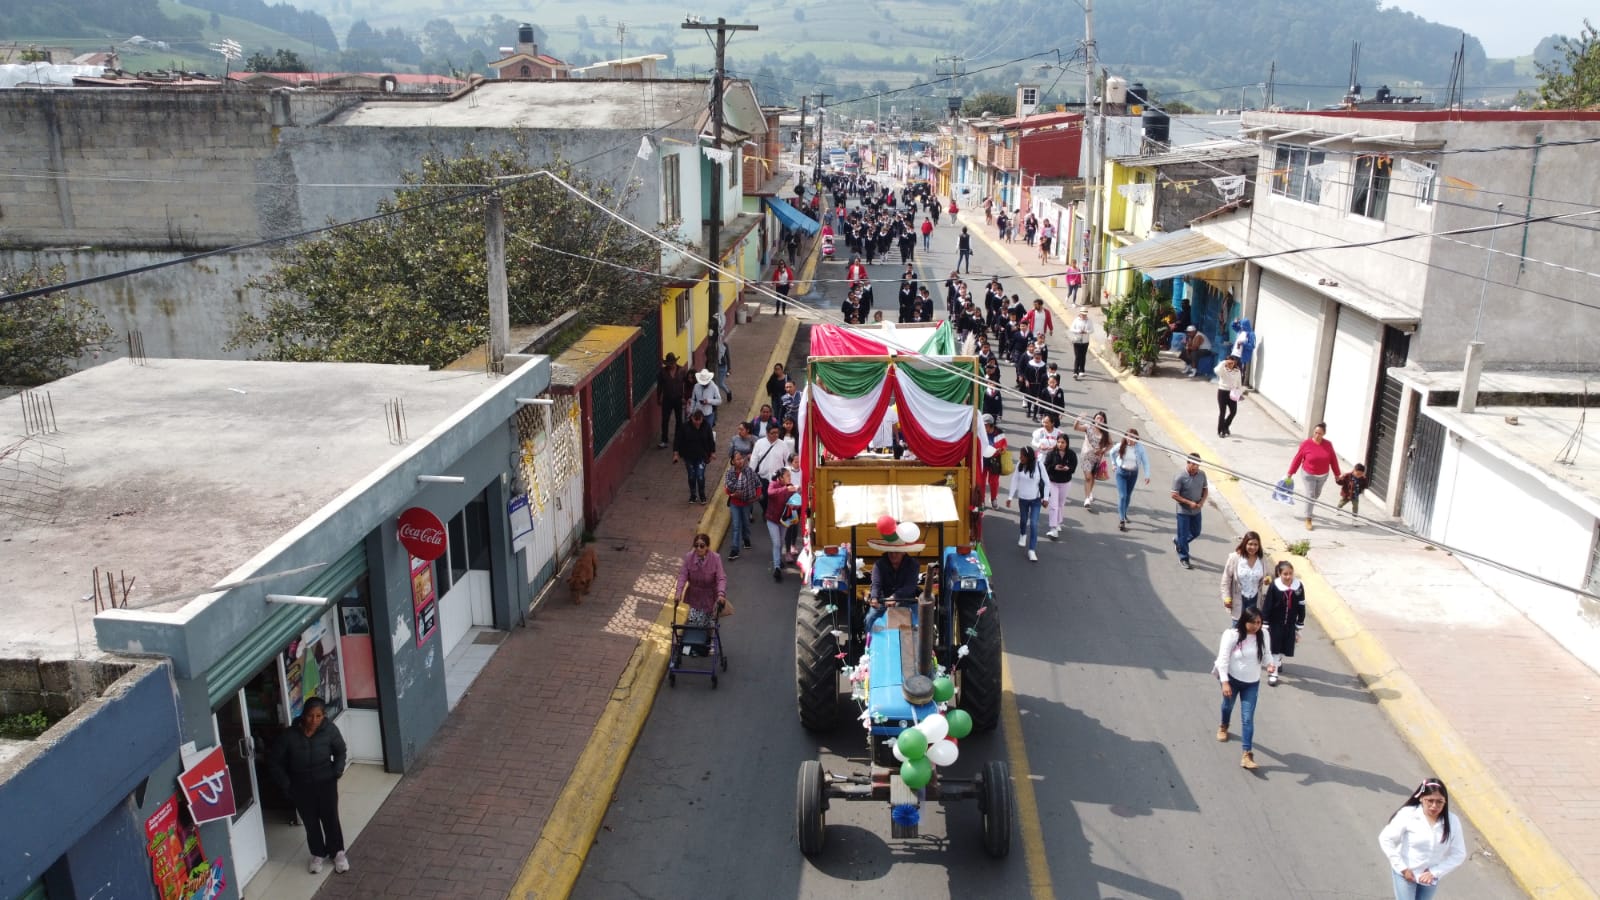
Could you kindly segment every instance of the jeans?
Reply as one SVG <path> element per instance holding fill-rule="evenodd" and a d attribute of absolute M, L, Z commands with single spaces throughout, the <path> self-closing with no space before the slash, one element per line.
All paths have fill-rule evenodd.
<path fill-rule="evenodd" d="M 1219 435 L 1228 435 L 1232 422 L 1236 415 L 1238 406 L 1236 401 L 1232 399 L 1231 391 L 1227 389 L 1219 389 L 1217 393 L 1218 415 L 1217 431 Z"/>
<path fill-rule="evenodd" d="M 923 235 L 923 250 L 931 250 L 931 232 Z"/>
<path fill-rule="evenodd" d="M 1303 472 L 1299 476 L 1303 507 L 1303 518 L 1308 520 L 1312 519 L 1316 500 L 1318 499 L 1329 477 L 1329 472 L 1321 475 L 1313 475 Z"/>
<path fill-rule="evenodd" d="M 1018 498 L 1019 514 L 1019 535 L 1026 538 L 1026 547 L 1030 550 L 1036 549 L 1037 543 L 1040 499 L 1022 499 Z"/>
<path fill-rule="evenodd" d="M 1253 720 L 1260 682 L 1244 682 L 1234 679 L 1230 675 L 1229 680 L 1232 690 L 1232 696 L 1223 698 L 1220 711 L 1221 715 L 1220 723 L 1225 729 L 1229 724 L 1234 704 L 1237 699 L 1240 705 L 1241 714 L 1242 748 L 1243 752 L 1252 752 Z"/>
<path fill-rule="evenodd" d="M 1391 871 L 1395 896 L 1396 900 L 1431 900 L 1437 888 L 1437 883 L 1430 885 L 1424 885 L 1406 881 L 1401 874 Z"/>
<path fill-rule="evenodd" d="M 1080 286 L 1080 284 L 1070 284 L 1067 286 L 1068 296 L 1068 305 L 1075 305 L 1077 301 L 1077 297 Z"/>
<path fill-rule="evenodd" d="M 774 569 L 781 569 L 783 564 L 784 536 L 784 526 L 779 522 L 766 520 L 767 531 L 772 544 L 772 563 Z"/>
<path fill-rule="evenodd" d="M 1049 503 L 1049 523 L 1052 530 L 1058 529 L 1060 525 L 1064 508 L 1066 504 L 1070 487 L 1070 482 L 1061 482 L 1047 481 L 1047 492 L 1046 497 Z"/>
<path fill-rule="evenodd" d="M 707 465 L 706 460 L 695 461 L 684 459 L 684 463 L 691 500 L 705 500 L 705 476 Z"/>
<path fill-rule="evenodd" d="M 338 814 L 338 779 L 332 779 L 321 782 L 300 783 L 292 786 L 290 793 L 296 811 L 305 829 L 309 851 L 313 856 L 327 858 L 345 850 L 345 846 Z"/>
<path fill-rule="evenodd" d="M 1089 343 L 1086 341 L 1073 343 L 1074 360 L 1073 371 L 1075 375 L 1080 375 L 1085 374 L 1087 353 L 1089 349 Z"/>
<path fill-rule="evenodd" d="M 1128 509 L 1132 493 L 1136 486 L 1139 472 L 1138 468 L 1132 469 L 1127 469 L 1119 466 L 1115 470 L 1115 475 L 1118 492 L 1118 502 L 1119 522 L 1126 522 L 1128 517 Z"/>
<path fill-rule="evenodd" d="M 730 555 L 738 555 L 742 547 L 749 542 L 747 515 L 746 513 L 747 507 L 730 504 Z"/>
<path fill-rule="evenodd" d="M 970 263 L 972 256 L 972 251 L 969 249 L 963 249 L 959 251 L 957 266 L 957 270 L 961 268 L 964 263 L 965 271 L 970 275 Z"/>
<path fill-rule="evenodd" d="M 1200 511 L 1193 512 L 1181 512 L 1177 514 L 1176 537 L 1174 542 L 1181 560 L 1186 560 L 1190 559 L 1189 547 L 1190 543 L 1201 535 L 1202 515 Z"/>

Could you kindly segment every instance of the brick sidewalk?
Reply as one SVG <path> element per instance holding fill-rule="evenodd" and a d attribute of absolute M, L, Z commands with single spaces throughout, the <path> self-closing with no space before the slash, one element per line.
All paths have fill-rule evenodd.
<path fill-rule="evenodd" d="M 651 449 L 642 457 L 596 531 L 601 571 L 585 603 L 573 607 L 558 588 L 523 628 L 512 631 L 433 740 L 350 848 L 351 872 L 327 879 L 318 898 L 435 897 L 503 899 L 508 895 L 639 642 L 670 597 L 680 560 L 705 508 L 685 504 L 682 467 L 671 464 L 669 452 Z M 766 358 L 779 339 L 784 320 L 767 314 L 731 329 L 728 339 L 736 367 L 734 408 L 743 411 L 750 397 L 764 390 Z M 721 478 L 720 467 L 707 476 Z"/>

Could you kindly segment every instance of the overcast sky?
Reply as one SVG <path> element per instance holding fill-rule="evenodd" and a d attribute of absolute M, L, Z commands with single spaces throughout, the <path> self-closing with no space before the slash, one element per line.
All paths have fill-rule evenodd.
<path fill-rule="evenodd" d="M 1528 0 L 1510 5 L 1502 0 L 1388 0 L 1384 5 L 1405 9 L 1432 21 L 1463 29 L 1479 39 L 1490 57 L 1502 58 L 1529 54 L 1543 37 L 1555 33 L 1577 36 L 1585 14 L 1600 27 L 1600 5 L 1591 0 Z"/>

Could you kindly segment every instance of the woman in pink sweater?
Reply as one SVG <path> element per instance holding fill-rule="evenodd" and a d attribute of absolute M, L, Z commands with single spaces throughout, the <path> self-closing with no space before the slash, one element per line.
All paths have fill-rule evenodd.
<path fill-rule="evenodd" d="M 1313 530 L 1313 509 L 1331 472 L 1336 479 L 1342 475 L 1334 447 L 1325 437 L 1326 423 L 1318 423 L 1313 429 L 1311 437 L 1301 443 L 1288 471 L 1288 477 L 1292 479 L 1298 471 L 1302 471 L 1301 488 L 1305 526 L 1307 530 Z"/>

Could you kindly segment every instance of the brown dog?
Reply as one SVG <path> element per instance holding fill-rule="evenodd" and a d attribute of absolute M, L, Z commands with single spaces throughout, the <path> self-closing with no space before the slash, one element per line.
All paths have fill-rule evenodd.
<path fill-rule="evenodd" d="M 598 559 L 594 544 L 587 544 L 572 569 L 567 580 L 570 591 L 570 596 L 572 604 L 580 604 L 591 587 L 598 573 Z"/>

